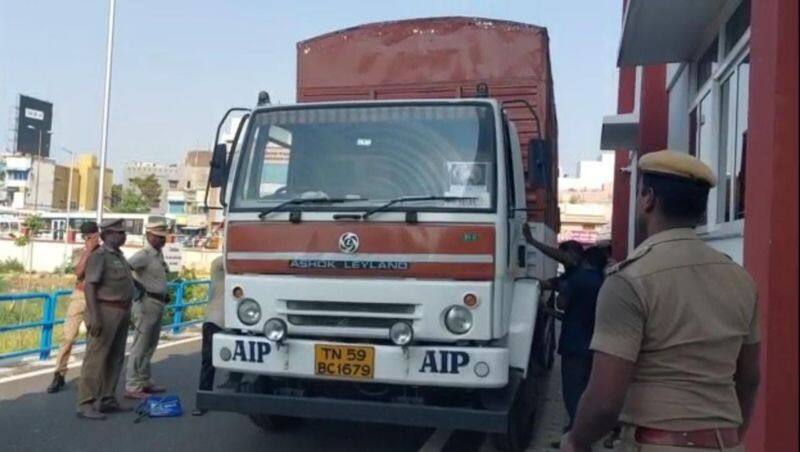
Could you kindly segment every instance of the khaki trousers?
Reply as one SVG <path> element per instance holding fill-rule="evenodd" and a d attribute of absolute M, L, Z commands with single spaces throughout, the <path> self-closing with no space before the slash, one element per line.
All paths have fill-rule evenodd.
<path fill-rule="evenodd" d="M 123 364 L 128 328 L 130 321 L 130 310 L 111 307 L 101 302 L 98 307 L 102 327 L 100 336 L 94 337 L 89 337 L 81 370 L 81 376 L 78 388 L 78 405 L 91 404 L 97 401 L 104 402 L 108 400 L 115 400 L 116 387 Z"/>
<path fill-rule="evenodd" d="M 154 384 L 151 377 L 151 361 L 159 341 L 165 304 L 146 296 L 140 301 L 133 304 L 134 327 L 134 337 L 127 363 L 126 383 L 125 387 L 126 391 L 141 391 Z"/>
<path fill-rule="evenodd" d="M 56 360 L 56 368 L 55 373 L 65 376 L 72 348 L 78 337 L 80 325 L 84 320 L 84 315 L 86 304 L 84 292 L 77 289 L 75 289 L 70 297 L 62 332 L 62 338 Z"/>
<path fill-rule="evenodd" d="M 712 451 L 735 452 L 745 452 L 745 448 L 741 444 L 732 448 L 721 448 L 709 449 L 705 448 L 683 447 L 644 444 L 636 443 L 635 436 L 635 427 L 629 425 L 625 425 L 622 430 L 621 441 L 615 449 L 618 452 L 707 452 Z"/>

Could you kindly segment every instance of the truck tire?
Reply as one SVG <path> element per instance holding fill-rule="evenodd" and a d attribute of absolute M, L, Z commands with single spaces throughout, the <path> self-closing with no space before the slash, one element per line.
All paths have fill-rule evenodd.
<path fill-rule="evenodd" d="M 263 414 L 252 414 L 248 416 L 255 425 L 266 432 L 284 431 L 302 423 L 302 419 L 293 417 Z M 247 382 L 240 384 L 239 392 L 255 393 L 258 394 L 265 393 L 269 388 L 269 378 L 265 376 L 258 376 L 254 382 Z"/>
<path fill-rule="evenodd" d="M 555 361 L 556 339 L 556 333 L 555 335 L 556 326 L 555 319 L 551 316 L 548 315 L 545 322 L 543 346 L 544 350 L 543 368 L 547 370 L 552 370 Z"/>
<path fill-rule="evenodd" d="M 532 355 L 528 365 L 527 376 L 520 384 L 510 410 L 505 433 L 500 434 L 496 433 L 491 435 L 491 441 L 498 450 L 505 452 L 521 452 L 526 450 L 532 439 L 537 410 L 537 406 L 539 402 L 538 385 L 539 379 L 536 370 L 539 365 Z"/>
<path fill-rule="evenodd" d="M 536 321 L 533 340 L 531 360 L 535 362 L 536 366 L 533 370 L 538 376 L 543 373 L 552 369 L 554 362 L 554 357 L 556 344 L 555 331 L 555 319 L 549 314 L 539 313 Z"/>

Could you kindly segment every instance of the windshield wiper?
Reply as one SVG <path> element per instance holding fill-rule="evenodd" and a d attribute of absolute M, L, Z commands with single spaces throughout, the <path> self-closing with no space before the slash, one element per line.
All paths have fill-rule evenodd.
<path fill-rule="evenodd" d="M 476 200 L 476 197 L 448 196 L 410 196 L 406 197 L 402 197 L 393 199 L 380 206 L 374 208 L 365 212 L 361 217 L 363 221 L 375 213 L 383 211 L 396 204 L 406 202 L 435 201 L 447 201 L 470 200 Z"/>
<path fill-rule="evenodd" d="M 268 215 L 285 207 L 290 205 L 313 204 L 336 204 L 357 201 L 364 201 L 369 199 L 363 198 L 339 198 L 317 197 L 312 198 L 295 198 L 285 201 L 274 206 L 259 213 L 259 219 L 263 219 Z"/>

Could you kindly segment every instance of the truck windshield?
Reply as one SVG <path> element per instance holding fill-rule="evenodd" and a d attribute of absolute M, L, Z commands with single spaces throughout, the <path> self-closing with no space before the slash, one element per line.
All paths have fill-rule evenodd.
<path fill-rule="evenodd" d="M 386 210 L 490 210 L 494 208 L 495 190 L 495 142 L 493 110 L 488 104 L 395 104 L 313 107 L 295 107 L 257 112 L 251 117 L 252 125 L 241 157 L 231 209 L 260 211 L 294 198 L 327 198 L 348 199 L 346 206 L 339 203 L 312 203 L 297 205 L 298 209 L 319 210 L 368 209 L 394 199 L 413 196 L 446 197 L 408 204 L 400 202 Z"/>

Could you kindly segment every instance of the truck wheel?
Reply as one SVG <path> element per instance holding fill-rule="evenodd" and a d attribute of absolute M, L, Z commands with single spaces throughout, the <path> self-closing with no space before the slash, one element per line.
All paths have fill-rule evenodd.
<path fill-rule="evenodd" d="M 555 319 L 550 319 L 550 328 L 547 329 L 550 331 L 550 338 L 548 339 L 547 352 L 547 361 L 545 367 L 549 370 L 553 370 L 553 365 L 556 361 L 556 323 Z"/>
<path fill-rule="evenodd" d="M 283 431 L 300 424 L 302 419 L 293 417 L 262 414 L 252 414 L 248 416 L 255 425 L 266 432 Z M 269 378 L 264 376 L 258 376 L 255 382 L 248 382 L 240 384 L 239 392 L 253 393 L 260 394 L 267 392 L 269 385 Z"/>
<path fill-rule="evenodd" d="M 533 369 L 538 376 L 544 372 L 552 369 L 554 362 L 554 356 L 556 340 L 555 337 L 555 321 L 553 317 L 549 315 L 540 313 L 536 321 L 533 340 L 531 360 L 535 362 L 538 366 Z"/>
<path fill-rule="evenodd" d="M 538 392 L 538 379 L 535 370 L 539 366 L 532 355 L 528 364 L 527 376 L 520 384 L 509 414 L 505 434 L 491 434 L 491 441 L 498 450 L 506 452 L 521 452 L 526 450 L 532 439 L 536 413 L 536 408 L 539 401 Z"/>
<path fill-rule="evenodd" d="M 548 371 L 552 369 L 555 359 L 556 339 L 555 328 L 556 330 L 555 319 L 552 317 L 548 316 L 547 325 L 545 332 L 546 337 L 545 340 L 545 349 L 544 368 Z"/>
<path fill-rule="evenodd" d="M 506 433 L 499 434 L 497 433 L 491 435 L 492 442 L 498 450 L 506 452 L 521 452 L 526 450 L 532 439 L 533 433 L 536 409 L 535 408 L 536 398 L 530 399 L 525 395 L 531 392 L 525 388 L 520 387 L 519 392 L 512 405 L 509 415 L 506 428 Z M 535 386 L 535 380 L 530 376 L 521 384 L 524 386 Z"/>

